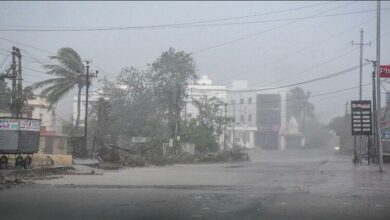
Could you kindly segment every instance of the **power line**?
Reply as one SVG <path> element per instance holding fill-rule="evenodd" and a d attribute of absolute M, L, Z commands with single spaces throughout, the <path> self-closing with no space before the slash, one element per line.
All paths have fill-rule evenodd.
<path fill-rule="evenodd" d="M 331 39 L 335 38 L 335 37 L 352 30 L 356 28 L 360 28 L 360 25 L 362 25 L 377 17 L 373 17 L 361 23 L 360 24 L 350 28 L 345 31 L 340 32 L 332 36 L 331 37 L 316 43 L 311 46 L 306 47 L 298 51 L 297 51 L 275 60 L 267 63 L 262 66 L 263 67 L 270 64 L 271 63 L 276 61 L 280 62 L 281 59 L 284 59 L 292 55 L 297 55 L 295 54 L 300 53 L 310 48 L 325 42 Z M 308 69 L 315 69 L 315 68 L 331 62 L 348 54 L 353 52 L 354 51 L 358 49 L 356 48 L 350 51 L 330 59 L 329 60 L 322 63 L 313 65 L 314 66 Z M 258 68 L 254 68 L 254 69 L 238 74 L 230 76 L 230 77 L 224 79 L 223 81 L 226 81 L 235 77 L 236 76 L 241 76 L 247 74 L 252 71 L 257 69 Z M 291 77 L 288 77 L 282 78 L 270 83 L 271 85 L 285 80 L 286 79 L 297 76 L 293 74 Z M 381 37 L 382 37 L 386 36 L 390 34 L 390 31 L 382 34 Z M 305 70 L 296 74 L 300 75 L 304 73 L 308 71 L 309 70 Z M 377 40 L 372 40 L 370 41 L 374 42 Z"/>
<path fill-rule="evenodd" d="M 339 59 L 340 58 L 352 53 L 353 52 L 357 50 L 359 48 L 355 48 L 347 52 L 332 58 L 325 61 L 321 63 L 314 65 L 313 66 L 309 68 L 294 74 L 291 74 L 291 76 L 282 78 L 270 83 L 270 85 L 285 81 L 285 80 L 289 79 L 293 77 L 296 77 L 303 74 L 308 72 L 312 70 L 327 64 Z"/>
<path fill-rule="evenodd" d="M 0 39 L 10 42 L 25 46 L 38 50 L 44 52 L 48 53 L 53 55 L 54 54 L 56 53 L 47 50 L 36 47 L 28 44 L 19 42 L 5 38 L 0 36 Z"/>
<path fill-rule="evenodd" d="M 318 42 L 316 42 L 310 45 L 298 50 L 291 53 L 285 55 L 279 58 L 263 64 L 261 67 L 261 68 L 266 66 L 272 63 L 279 62 L 283 59 L 285 59 L 291 56 L 294 56 L 305 51 L 322 44 L 339 36 L 360 27 L 364 24 L 374 19 L 376 17 L 373 17 L 363 22 L 353 26 L 350 28 L 346 29 L 331 36 L 325 39 Z M 236 74 L 224 79 L 224 81 L 231 79 L 237 76 L 240 76 L 248 74 L 260 68 L 260 67 L 256 67 L 239 74 Z M 312 66 L 315 67 L 316 65 Z"/>
<path fill-rule="evenodd" d="M 291 22 L 286 23 L 275 27 L 257 32 L 247 35 L 231 40 L 211 46 L 200 49 L 190 52 L 190 54 L 194 54 L 210 50 L 216 48 L 220 47 L 239 41 L 254 37 L 262 34 L 267 33 L 280 28 L 291 25 L 310 18 L 315 17 L 322 14 L 326 13 L 329 11 L 335 10 L 340 8 L 345 7 L 353 3 L 354 2 L 350 2 L 350 3 L 345 4 L 317 13 L 313 15 L 307 16 L 300 20 L 298 20 Z"/>
<path fill-rule="evenodd" d="M 265 91 L 270 90 L 274 90 L 286 88 L 310 83 L 327 79 L 331 78 L 344 74 L 348 73 L 360 67 L 360 65 L 357 65 L 338 72 L 327 75 L 309 80 L 299 82 L 291 84 L 289 84 L 277 87 L 262 88 L 254 89 L 237 90 L 227 89 L 199 89 L 193 88 L 193 90 L 204 91 L 222 91 L 239 93 Z M 369 64 L 370 63 L 364 63 L 363 66 L 365 66 Z"/>
<path fill-rule="evenodd" d="M 273 19 L 252 21 L 231 22 L 223 23 L 215 23 L 197 24 L 187 25 L 155 26 L 143 26 L 121 27 L 104 27 L 96 28 L 98 27 L 90 28 L 87 27 L 83 28 L 73 28 L 75 29 L 67 28 L 61 28 L 57 29 L 48 27 L 43 29 L 33 28 L 16 28 L 0 29 L 0 31 L 7 32 L 74 32 L 97 31 L 104 31 L 127 30 L 150 29 L 178 29 L 195 28 L 210 27 L 229 26 L 251 24 L 256 24 L 278 22 L 296 20 L 302 20 L 318 18 L 326 18 L 330 17 L 350 15 L 367 13 L 377 11 L 374 9 L 372 10 L 364 10 L 347 12 L 341 13 L 329 14 L 306 18 L 308 17 L 298 17 L 277 19 Z M 384 8 L 381 10 L 386 10 L 390 9 L 390 8 Z"/>
<path fill-rule="evenodd" d="M 3 68 L 3 67 L 10 55 L 10 54 L 6 55 L 5 55 L 1 63 L 0 64 L 0 69 Z"/>
<path fill-rule="evenodd" d="M 113 27 L 54 27 L 32 26 L 20 26 L 18 27 L 37 28 L 45 28 L 43 29 L 33 29 L 33 31 L 37 30 L 38 31 L 83 31 L 106 30 L 120 30 L 135 29 L 158 28 L 180 27 L 182 26 L 199 24 L 206 23 L 233 20 L 248 18 L 261 16 L 281 13 L 304 9 L 314 7 L 320 6 L 328 4 L 333 4 L 333 1 L 329 1 L 327 2 L 309 5 L 293 8 L 262 13 L 235 17 L 231 17 L 214 19 L 205 20 L 188 22 L 175 23 L 156 25 L 131 26 Z M 2 25 L 0 26 L 17 27 L 17 25 Z M 30 30 L 29 28 L 25 30 Z"/>
<path fill-rule="evenodd" d="M 257 102 L 248 103 L 240 104 L 238 105 L 244 105 L 261 104 L 259 103 L 263 104 L 276 103 L 282 101 L 291 101 L 309 99 L 319 97 L 326 96 L 334 94 L 336 94 L 352 90 L 359 88 L 359 86 L 356 86 L 347 88 L 344 89 L 336 90 L 328 92 L 316 94 L 317 95 L 312 95 L 308 97 L 297 98 L 293 98 L 281 100 L 275 101 L 269 101 L 257 103 Z M 365 83 L 367 84 L 363 84 L 363 88 L 364 87 L 371 85 L 371 83 Z M 232 105 L 230 102 L 228 105 Z"/>

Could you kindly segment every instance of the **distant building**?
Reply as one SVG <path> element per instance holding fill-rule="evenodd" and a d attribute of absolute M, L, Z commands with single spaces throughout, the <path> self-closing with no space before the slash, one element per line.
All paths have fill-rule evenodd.
<path fill-rule="evenodd" d="M 230 147 L 232 147 L 234 143 L 246 148 L 253 148 L 258 147 L 264 149 L 285 149 L 285 142 L 284 138 L 281 134 L 286 130 L 286 122 L 287 118 L 286 109 L 286 100 L 287 92 L 284 90 L 278 90 L 266 88 L 249 88 L 247 81 L 240 80 L 238 81 L 233 81 L 231 89 L 227 89 L 228 115 L 236 120 L 235 121 L 234 125 L 228 128 L 227 137 Z"/>
<path fill-rule="evenodd" d="M 40 119 L 41 121 L 41 126 L 45 127 L 46 131 L 56 131 L 56 118 L 55 109 L 49 109 L 49 104 L 46 100 L 46 99 L 39 96 L 34 96 L 34 98 L 28 100 L 28 105 L 31 109 L 32 110 L 27 113 L 27 117 L 30 118 Z"/>
<path fill-rule="evenodd" d="M 203 97 L 204 98 L 216 97 L 217 98 L 221 101 L 226 102 L 226 86 L 220 85 L 213 85 L 212 82 L 207 76 L 204 75 L 200 77 L 200 78 L 196 83 L 196 84 L 189 85 L 187 89 L 187 97 L 185 100 L 185 105 L 183 109 L 182 116 L 186 119 L 197 118 L 199 115 L 199 109 L 193 104 L 193 100 L 199 100 Z"/>
<path fill-rule="evenodd" d="M 81 94 L 80 109 L 80 118 L 79 125 L 80 127 L 84 127 L 85 119 L 86 98 L 85 94 Z M 93 105 L 96 104 L 96 103 L 101 96 L 99 90 L 95 90 L 97 91 L 91 91 L 89 92 L 88 103 L 88 107 L 89 111 L 91 110 Z M 74 126 L 76 121 L 77 115 L 77 107 L 78 97 L 76 93 L 73 98 L 73 114 L 72 119 Z"/>
<path fill-rule="evenodd" d="M 286 135 L 281 135 L 287 132 L 287 114 L 286 103 L 287 91 L 264 88 L 252 88 L 248 87 L 248 82 L 244 80 L 237 80 L 232 82 L 231 88 L 221 85 L 213 85 L 211 80 L 206 76 L 202 76 L 195 85 L 188 85 L 186 103 L 181 116 L 187 119 L 199 117 L 199 110 L 192 102 L 193 99 L 199 99 L 202 97 L 216 97 L 227 104 L 227 117 L 234 118 L 235 122 L 226 128 L 225 142 L 229 148 L 233 148 L 233 143 L 242 147 L 248 148 L 277 149 L 284 149 L 286 146 Z M 223 135 L 219 139 L 220 146 L 223 142 Z M 223 113 L 225 112 L 224 106 L 220 108 Z"/>

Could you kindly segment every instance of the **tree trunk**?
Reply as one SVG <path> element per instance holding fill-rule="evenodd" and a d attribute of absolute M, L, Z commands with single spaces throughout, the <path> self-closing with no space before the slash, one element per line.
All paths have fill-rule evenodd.
<path fill-rule="evenodd" d="M 77 113 L 75 126 L 76 130 L 79 128 L 80 117 L 81 109 L 81 105 L 80 107 L 81 101 L 81 95 L 82 87 L 80 86 L 78 86 L 78 92 L 77 107 Z"/>

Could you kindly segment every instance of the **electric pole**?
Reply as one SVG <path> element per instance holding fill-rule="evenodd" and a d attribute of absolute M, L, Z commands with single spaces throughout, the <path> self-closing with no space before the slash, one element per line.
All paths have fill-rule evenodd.
<path fill-rule="evenodd" d="M 226 139 L 225 141 L 226 137 L 226 133 L 227 121 L 227 103 L 223 104 L 225 105 L 225 109 L 224 120 L 224 125 L 223 140 L 223 147 L 225 153 L 226 151 Z"/>
<path fill-rule="evenodd" d="M 376 108 L 376 89 L 375 82 L 376 78 L 375 73 L 376 64 L 374 62 L 374 70 L 372 73 L 372 93 L 373 105 L 373 122 L 372 129 L 373 127 L 372 144 L 371 149 L 368 149 L 372 151 L 373 148 L 377 146 L 378 141 L 377 140 L 377 136 L 376 134 L 377 130 L 376 121 L 377 123 Z M 370 152 L 370 157 L 372 157 L 371 154 Z M 376 149 L 375 152 L 377 152 Z M 375 156 L 377 156 L 376 154 Z"/>
<path fill-rule="evenodd" d="M 362 76 L 363 58 L 363 46 L 367 45 L 371 45 L 371 42 L 365 44 L 363 40 L 364 32 L 364 31 L 362 28 L 360 31 L 360 43 L 357 43 L 357 44 L 352 41 L 352 45 L 359 45 L 360 47 L 360 56 L 359 63 L 360 61 L 359 72 L 359 99 L 361 102 L 362 98 Z M 363 157 L 362 142 L 362 138 L 360 134 L 359 136 L 359 148 L 360 154 L 359 156 L 360 164 L 362 164 Z M 354 147 L 356 148 L 356 143 Z M 356 139 L 356 135 L 354 138 Z"/>
<path fill-rule="evenodd" d="M 21 60 L 22 56 L 20 52 L 19 48 L 15 48 L 17 59 L 18 57 L 18 67 L 16 79 L 17 79 L 17 94 L 16 113 L 16 117 L 22 117 L 22 113 L 21 110 L 23 106 L 22 95 L 22 89 L 23 91 L 22 82 L 22 67 Z"/>
<path fill-rule="evenodd" d="M 176 95 L 175 112 L 175 116 L 174 114 L 175 120 L 175 127 L 173 140 L 173 144 L 175 148 L 177 154 L 179 153 L 178 138 L 179 128 L 180 110 L 180 86 L 178 82 L 176 80 L 176 86 L 177 90 Z"/>
<path fill-rule="evenodd" d="M 85 149 L 87 149 L 87 141 L 88 133 L 87 135 L 88 127 L 88 109 L 89 93 L 89 89 L 90 83 L 89 79 L 90 75 L 89 70 L 89 61 L 86 61 L 86 95 L 85 113 L 85 117 L 84 120 L 85 124 L 84 129 Z M 96 77 L 98 73 L 98 71 L 96 71 L 96 75 L 91 77 Z"/>
<path fill-rule="evenodd" d="M 232 148 L 234 151 L 235 147 L 235 130 L 236 116 L 235 118 L 236 112 L 236 100 L 233 100 L 233 124 L 232 135 L 233 139 L 232 143 L 233 143 Z"/>
<path fill-rule="evenodd" d="M 19 49 L 15 47 L 13 47 L 11 52 L 12 58 L 12 63 L 9 69 L 7 69 L 5 73 L 1 74 L 0 75 L 0 80 L 4 80 L 6 78 L 12 80 L 11 89 L 11 99 L 9 105 L 12 118 L 13 117 L 19 117 L 23 116 L 21 110 L 23 106 L 22 91 L 22 72 L 21 59 L 22 57 Z"/>
<path fill-rule="evenodd" d="M 87 139 L 88 121 L 88 107 L 89 85 L 89 61 L 86 61 L 86 94 L 85 114 L 84 123 L 85 123 L 84 130 L 85 148 L 86 150 L 87 148 Z"/>
<path fill-rule="evenodd" d="M 12 75 L 12 79 L 11 94 L 12 92 L 11 101 L 11 113 L 12 117 L 17 117 L 16 113 L 17 103 L 16 80 L 17 75 L 16 64 L 16 49 L 17 48 L 13 47 L 12 56 L 12 64 L 11 69 L 12 67 L 12 72 L 11 77 Z"/>
<path fill-rule="evenodd" d="M 377 2 L 377 31 L 376 35 L 377 39 L 376 44 L 376 77 L 377 97 L 377 112 L 378 110 L 377 117 L 377 129 L 378 143 L 379 167 L 379 171 L 383 173 L 383 154 L 382 150 L 381 129 L 381 97 L 380 76 L 380 67 L 381 63 L 380 56 L 380 44 L 381 46 L 380 37 L 380 30 L 381 4 L 379 0 Z"/>

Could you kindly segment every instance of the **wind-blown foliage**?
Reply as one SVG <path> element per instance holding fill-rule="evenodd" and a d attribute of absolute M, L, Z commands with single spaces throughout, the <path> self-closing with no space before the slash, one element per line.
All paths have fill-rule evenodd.
<path fill-rule="evenodd" d="M 183 51 L 176 51 L 172 48 L 169 48 L 169 50 L 162 53 L 160 57 L 156 59 L 154 63 L 152 63 L 151 68 L 152 80 L 155 94 L 157 95 L 162 109 L 168 113 L 168 119 L 172 137 L 174 136 L 175 126 L 175 122 L 179 117 L 179 115 L 184 105 L 185 92 L 187 87 L 190 82 L 194 82 L 198 77 L 195 70 L 195 63 L 190 54 Z"/>
<path fill-rule="evenodd" d="M 49 108 L 51 108 L 62 99 L 65 95 L 71 91 L 72 91 L 76 86 L 78 90 L 77 115 L 75 127 L 78 128 L 79 124 L 80 116 L 80 108 L 81 94 L 82 88 L 86 85 L 85 68 L 82 62 L 81 58 L 77 52 L 71 48 L 62 48 L 58 51 L 56 56 L 50 56 L 50 59 L 58 63 L 56 64 L 47 64 L 42 66 L 47 70 L 47 74 L 53 76 L 52 78 L 38 82 L 33 85 L 34 89 L 44 88 L 43 89 L 40 94 L 40 95 L 46 98 L 49 103 Z"/>

